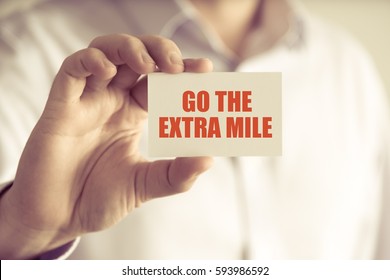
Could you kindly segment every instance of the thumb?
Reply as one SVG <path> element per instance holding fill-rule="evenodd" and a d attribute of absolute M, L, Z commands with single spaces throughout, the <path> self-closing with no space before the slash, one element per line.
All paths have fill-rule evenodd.
<path fill-rule="evenodd" d="M 173 160 L 162 160 L 149 163 L 146 176 L 144 188 L 144 201 L 159 197 L 171 195 L 187 191 L 193 184 L 198 176 L 199 175 L 207 170 L 211 167 L 213 160 L 211 157 L 184 157 L 180 158 L 177 158 Z"/>

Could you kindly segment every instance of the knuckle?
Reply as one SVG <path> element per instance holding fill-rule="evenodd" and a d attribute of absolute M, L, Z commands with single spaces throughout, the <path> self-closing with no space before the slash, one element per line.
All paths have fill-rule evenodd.
<path fill-rule="evenodd" d="M 91 47 L 87 48 L 83 50 L 82 51 L 82 55 L 88 58 L 95 58 L 100 57 L 102 53 L 101 52 L 99 49 Z"/>
<path fill-rule="evenodd" d="M 148 42 L 154 46 L 155 46 L 161 49 L 173 49 L 178 50 L 178 47 L 174 41 L 165 37 L 157 35 L 149 35 L 145 36 L 142 36 L 140 37 L 141 41 Z"/>
<path fill-rule="evenodd" d="M 84 50 L 80 50 L 70 55 L 64 59 L 63 64 L 62 62 L 63 67 L 71 67 L 75 65 L 77 61 L 81 60 L 80 59 L 83 55 Z"/>
<path fill-rule="evenodd" d="M 157 40 L 159 40 L 159 45 L 160 45 L 162 49 L 171 49 L 178 50 L 178 48 L 175 42 L 171 40 L 166 38 L 161 37 Z"/>
<path fill-rule="evenodd" d="M 88 72 L 92 69 L 94 69 L 100 60 L 102 56 L 102 52 L 99 50 L 95 48 L 90 48 L 90 47 L 78 51 L 75 53 L 69 56 L 64 60 L 63 65 L 66 69 L 77 69 L 77 71 L 84 72 Z"/>
<path fill-rule="evenodd" d="M 99 62 L 102 58 L 102 53 L 99 49 L 93 48 L 87 48 L 82 50 L 81 50 L 78 57 L 78 60 L 82 67 L 85 71 L 94 69 L 98 66 Z"/>
<path fill-rule="evenodd" d="M 123 37 L 122 46 L 125 50 L 129 50 L 133 51 L 138 49 L 142 47 L 142 42 L 141 44 L 140 40 L 135 37 L 127 35 L 128 36 Z"/>
<path fill-rule="evenodd" d="M 90 43 L 88 47 L 95 47 L 101 44 L 99 43 L 107 36 L 97 36 L 99 37 L 95 37 Z"/>

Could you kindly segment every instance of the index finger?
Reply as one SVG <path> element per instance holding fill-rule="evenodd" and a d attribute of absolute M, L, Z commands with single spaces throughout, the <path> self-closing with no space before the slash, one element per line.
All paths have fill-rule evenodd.
<path fill-rule="evenodd" d="M 90 47 L 99 49 L 116 65 L 127 64 L 136 74 L 145 74 L 153 72 L 156 70 L 156 65 L 162 72 L 173 73 L 179 73 L 184 71 L 185 67 L 179 47 L 171 40 L 160 36 L 145 36 L 137 37 L 124 34 L 116 34 L 114 35 L 110 35 L 98 37 L 91 42 Z"/>
<path fill-rule="evenodd" d="M 145 46 L 141 40 L 133 36 L 126 35 L 122 34 L 116 34 L 112 35 L 101 36 L 96 38 L 90 43 L 89 47 L 96 48 L 102 51 L 112 63 L 118 66 L 119 65 L 127 64 L 136 74 L 145 74 L 150 73 L 155 71 L 156 66 L 155 62 L 148 52 Z"/>

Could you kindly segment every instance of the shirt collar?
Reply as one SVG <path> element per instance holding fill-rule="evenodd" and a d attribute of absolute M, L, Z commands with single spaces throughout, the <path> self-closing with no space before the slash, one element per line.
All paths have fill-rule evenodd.
<path fill-rule="evenodd" d="M 172 0 L 168 1 L 154 0 L 142 1 L 134 0 L 122 1 L 130 5 L 128 9 L 132 10 L 131 15 L 134 19 L 134 22 L 143 23 L 140 27 L 141 33 L 158 34 L 165 37 L 170 38 L 185 24 L 191 21 L 197 25 L 207 39 L 210 45 L 216 52 L 221 53 L 232 60 L 236 59 L 235 55 L 226 47 L 216 34 L 203 25 L 199 17 L 198 13 L 189 0 Z M 277 43 L 278 47 L 283 47 L 289 49 L 297 49 L 304 43 L 305 35 L 305 13 L 303 7 L 295 0 L 287 0 L 290 6 L 292 11 L 290 15 L 290 24 L 289 29 L 280 39 Z M 156 12 L 153 13 L 153 18 L 145 20 L 145 15 L 150 15 L 151 6 Z M 137 9 L 131 9 L 132 4 L 137 1 L 136 5 Z M 253 37 L 256 38 L 256 29 Z M 252 54 L 253 50 L 248 50 Z"/>
<path fill-rule="evenodd" d="M 287 0 L 287 1 L 291 8 L 291 12 L 289 16 L 290 26 L 289 24 L 289 29 L 282 38 L 283 43 L 286 47 L 290 48 L 298 48 L 302 46 L 305 42 L 306 38 L 307 28 L 306 29 L 308 18 L 307 20 L 306 10 L 302 4 L 295 0 Z"/>
<path fill-rule="evenodd" d="M 288 50 L 299 49 L 304 44 L 305 36 L 305 29 L 306 23 L 305 14 L 305 10 L 303 6 L 295 0 L 286 0 L 291 9 L 291 13 L 288 15 L 289 19 L 289 28 L 285 34 L 277 41 L 277 46 L 273 47 L 280 47 L 290 49 Z M 234 58 L 235 56 L 224 44 L 217 35 L 209 31 L 206 26 L 203 26 L 197 12 L 189 0 L 174 0 L 182 10 L 182 17 L 187 17 L 187 20 L 193 20 L 198 24 L 208 39 L 210 44 L 215 50 L 223 53 L 229 57 Z M 172 20 L 169 24 L 171 34 L 173 34 L 175 29 L 177 29 L 185 22 L 183 18 L 182 21 L 175 21 L 174 25 Z M 256 46 L 256 34 L 260 34 L 259 29 L 253 31 L 251 42 L 253 39 L 252 45 Z"/>
<path fill-rule="evenodd" d="M 305 36 L 307 22 L 305 10 L 303 6 L 295 0 L 286 0 L 288 6 L 289 4 L 290 11 L 287 16 L 288 22 L 288 29 L 275 43 L 271 49 L 279 48 L 291 50 L 297 50 L 305 43 L 306 35 Z M 249 46 L 252 45 L 252 47 L 256 48 L 256 40 L 261 40 L 261 36 L 258 35 L 262 33 L 261 30 L 261 25 L 259 28 L 254 30 L 249 39 L 252 44 L 248 44 Z M 273 1 L 269 0 L 267 1 Z"/>

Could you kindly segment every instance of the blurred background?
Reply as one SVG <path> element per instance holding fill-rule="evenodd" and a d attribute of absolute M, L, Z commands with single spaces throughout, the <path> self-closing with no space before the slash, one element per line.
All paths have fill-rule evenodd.
<path fill-rule="evenodd" d="M 390 0 L 296 0 L 301 2 L 310 10 L 321 17 L 338 25 L 347 30 L 366 48 L 373 58 L 380 73 L 385 86 L 390 97 Z M 52 0 L 0 0 L 0 18 L 8 15 L 18 10 L 24 9 L 38 2 L 47 1 Z"/>
<path fill-rule="evenodd" d="M 297 0 L 302 2 L 307 8 L 323 18 L 336 24 L 347 30 L 366 48 L 373 58 L 380 73 L 388 94 L 390 98 L 390 0 Z"/>

